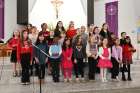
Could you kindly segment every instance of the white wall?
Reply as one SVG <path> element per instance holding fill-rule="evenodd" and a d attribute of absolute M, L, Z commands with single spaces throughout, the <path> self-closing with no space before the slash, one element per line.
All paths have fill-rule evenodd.
<path fill-rule="evenodd" d="M 86 25 L 87 19 L 82 7 L 81 2 L 80 0 L 63 0 L 64 3 L 63 4 L 60 8 L 59 14 L 59 18 L 57 19 L 56 19 L 54 7 L 51 2 L 53 0 L 37 0 L 35 5 L 32 10 L 29 14 L 29 22 L 34 25 L 36 25 L 40 30 L 40 24 L 41 24 L 45 22 L 50 26 L 51 25 L 53 25 L 54 28 L 56 24 L 59 20 L 63 21 L 65 27 L 66 25 L 66 28 L 69 23 L 69 21 L 73 20 L 75 22 L 75 26 L 78 27 L 80 27 L 82 25 Z M 29 7 L 30 9 L 28 10 L 31 10 L 33 3 L 34 3 L 33 0 L 32 0 L 28 2 L 30 3 Z M 72 4 L 72 8 L 71 6 Z M 73 3 L 74 2 L 76 3 Z"/>
<path fill-rule="evenodd" d="M 32 13 L 32 9 L 33 9 L 35 5 L 37 0 L 29 0 L 28 5 L 29 10 L 28 8 L 30 14 L 31 11 Z"/>
<path fill-rule="evenodd" d="M 131 35 L 133 46 L 134 44 L 137 49 L 137 43 L 136 45 L 137 40 L 136 35 L 138 34 L 134 33 L 134 30 L 136 30 L 136 16 L 137 16 L 135 12 L 135 5 L 134 1 L 136 0 L 96 0 L 95 5 L 95 24 L 99 26 L 101 26 L 105 21 L 105 3 L 112 2 L 112 1 L 116 1 L 120 2 L 118 4 L 119 11 L 118 9 L 118 15 L 119 19 L 118 17 L 119 31 L 119 36 L 120 34 L 120 33 L 126 31 L 124 32 L 128 32 L 127 33 L 130 37 Z"/>
<path fill-rule="evenodd" d="M 5 36 L 4 41 L 6 41 L 11 37 L 13 32 L 15 29 L 17 25 L 16 22 L 17 24 L 17 6 L 16 8 L 17 4 L 17 0 L 5 0 L 5 17 L 4 15 L 5 19 L 5 28 L 4 26 L 5 30 L 5 34 L 4 38 Z"/>

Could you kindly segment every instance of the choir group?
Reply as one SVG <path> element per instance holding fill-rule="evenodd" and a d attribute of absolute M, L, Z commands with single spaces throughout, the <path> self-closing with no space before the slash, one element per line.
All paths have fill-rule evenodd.
<path fill-rule="evenodd" d="M 107 82 L 107 74 L 108 72 L 112 73 L 110 78 L 114 81 L 120 81 L 119 76 L 119 72 L 123 73 L 122 74 L 122 81 L 126 81 L 126 80 L 130 81 L 132 80 L 131 76 L 131 72 L 132 56 L 135 51 L 136 53 L 136 50 L 131 43 L 131 40 L 127 33 L 122 31 L 120 40 L 115 34 L 108 30 L 109 26 L 108 28 L 107 22 L 103 24 L 101 29 L 98 27 L 92 24 L 87 28 L 87 31 L 85 26 L 81 26 L 81 28 L 75 28 L 74 23 L 72 20 L 69 24 L 68 29 L 65 29 L 63 25 L 62 21 L 58 21 L 56 27 L 53 31 L 49 31 L 48 27 L 46 23 L 41 24 L 42 31 L 38 31 L 36 27 L 31 25 L 31 24 L 26 27 L 21 31 L 15 31 L 13 32 L 13 36 L 12 38 L 8 40 L 8 44 L 12 49 L 11 57 L 11 61 L 13 64 L 13 75 L 14 77 L 19 76 L 21 76 L 21 84 L 26 85 L 30 84 L 30 77 L 33 73 L 33 69 L 35 69 L 35 76 L 36 74 L 43 84 L 44 82 L 46 69 L 47 67 L 47 74 L 51 75 L 54 82 L 60 82 L 59 77 L 60 77 L 60 73 L 62 73 L 64 80 L 64 82 L 71 82 L 73 81 L 73 77 L 74 75 L 75 79 L 76 82 L 85 81 L 85 73 L 84 67 L 85 69 L 85 64 L 88 64 L 88 78 L 91 81 L 96 79 L 95 76 L 97 72 L 100 72 L 100 78 L 102 82 Z M 126 79 L 125 72 L 128 72 L 127 77 Z"/>

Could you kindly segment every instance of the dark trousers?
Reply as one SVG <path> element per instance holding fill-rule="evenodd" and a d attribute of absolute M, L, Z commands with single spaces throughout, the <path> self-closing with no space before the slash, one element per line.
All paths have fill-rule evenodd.
<path fill-rule="evenodd" d="M 77 63 L 74 63 L 74 70 L 76 77 L 77 79 L 79 74 L 80 76 L 81 74 L 82 79 L 84 76 L 84 64 L 83 59 L 76 59 L 77 61 Z"/>
<path fill-rule="evenodd" d="M 113 67 L 111 70 L 111 77 L 112 79 L 116 79 L 116 76 L 120 75 L 119 74 L 119 64 L 116 59 L 112 57 L 111 59 Z"/>
<path fill-rule="evenodd" d="M 35 62 L 35 58 L 32 59 L 32 64 L 30 66 L 29 72 L 31 76 L 33 75 L 33 71 Z"/>
<path fill-rule="evenodd" d="M 45 77 L 45 64 L 38 65 L 39 69 L 38 70 L 38 78 L 40 79 L 44 79 Z"/>
<path fill-rule="evenodd" d="M 30 64 L 30 55 L 31 57 L 30 53 L 23 53 L 25 54 L 21 54 L 21 63 L 22 71 L 21 82 L 26 83 L 26 82 L 30 82 L 30 76 L 29 72 Z"/>
<path fill-rule="evenodd" d="M 131 78 L 131 65 L 129 64 L 125 65 L 127 64 L 123 64 L 122 74 L 122 78 L 125 78 L 125 73 L 127 68 L 128 75 L 128 79 Z"/>
<path fill-rule="evenodd" d="M 38 76 L 39 74 L 39 65 L 34 61 L 36 61 L 35 58 L 33 58 L 32 63 L 30 66 L 29 72 L 31 76 L 33 75 Z M 35 70 L 34 71 L 34 69 L 35 69 Z"/>
<path fill-rule="evenodd" d="M 88 58 L 89 71 L 88 76 L 89 76 L 89 80 L 95 80 L 96 67 L 97 61 L 97 60 L 91 57 Z"/>
<path fill-rule="evenodd" d="M 59 78 L 60 74 L 59 76 L 60 72 L 60 62 L 50 62 L 51 64 L 52 69 L 52 73 L 53 81 L 55 82 L 59 82 Z"/>

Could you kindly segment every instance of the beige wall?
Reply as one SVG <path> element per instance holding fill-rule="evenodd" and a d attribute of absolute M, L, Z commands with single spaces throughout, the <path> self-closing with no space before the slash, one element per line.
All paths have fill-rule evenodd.
<path fill-rule="evenodd" d="M 17 6 L 16 8 L 17 4 L 17 0 L 5 0 L 5 20 L 4 18 L 5 22 L 5 25 L 4 23 L 5 27 L 4 26 L 5 30 L 5 36 L 4 41 L 6 41 L 11 37 L 13 32 L 16 28 L 17 24 L 16 25 L 17 19 Z"/>

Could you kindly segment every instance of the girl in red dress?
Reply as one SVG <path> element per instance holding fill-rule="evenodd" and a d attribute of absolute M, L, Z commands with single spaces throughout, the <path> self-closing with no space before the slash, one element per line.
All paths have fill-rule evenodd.
<path fill-rule="evenodd" d="M 67 81 L 71 82 L 72 80 L 72 70 L 73 66 L 72 59 L 72 55 L 73 49 L 72 48 L 71 39 L 67 38 L 65 38 L 63 45 L 62 57 L 63 61 L 62 59 L 62 65 L 61 63 L 64 77 L 64 82 L 68 82 Z"/>
<path fill-rule="evenodd" d="M 19 62 L 21 62 L 22 72 L 21 80 L 21 84 L 26 85 L 30 83 L 30 81 L 29 68 L 32 61 L 32 45 L 31 41 L 28 36 L 29 36 L 28 30 L 23 30 L 21 34 L 21 41 L 19 45 L 18 44 L 18 49 L 17 53 L 18 51 L 17 55 L 18 53 L 17 57 Z"/>
<path fill-rule="evenodd" d="M 99 52 L 99 57 L 100 57 L 98 65 L 97 65 L 100 69 L 100 73 L 102 82 L 107 82 L 107 70 L 108 68 L 112 68 L 111 57 L 111 50 L 108 46 L 108 39 L 106 38 L 104 38 L 102 42 L 101 47 L 99 47 L 99 51 L 98 54 Z"/>
<path fill-rule="evenodd" d="M 77 31 L 74 26 L 74 22 L 72 20 L 69 25 L 69 27 L 66 33 L 66 35 L 67 37 L 72 39 L 76 34 L 76 30 Z"/>
<path fill-rule="evenodd" d="M 11 63 L 13 63 L 13 76 L 15 77 L 19 75 L 20 73 L 19 72 L 21 71 L 17 71 L 17 64 L 18 66 L 17 61 L 17 47 L 20 42 L 20 35 L 18 31 L 16 31 L 13 33 L 13 37 L 8 41 L 8 46 L 12 48 L 11 58 L 10 59 Z"/>
<path fill-rule="evenodd" d="M 129 36 L 126 36 L 126 43 L 122 46 L 123 50 L 123 65 L 122 76 L 122 80 L 125 81 L 126 81 L 125 74 L 126 68 L 128 73 L 128 79 L 127 77 L 128 81 L 130 81 L 132 80 L 131 77 L 130 64 L 132 64 L 132 56 L 135 51 L 136 53 L 136 48 L 135 50 L 132 44 L 131 45 L 131 40 Z"/>

